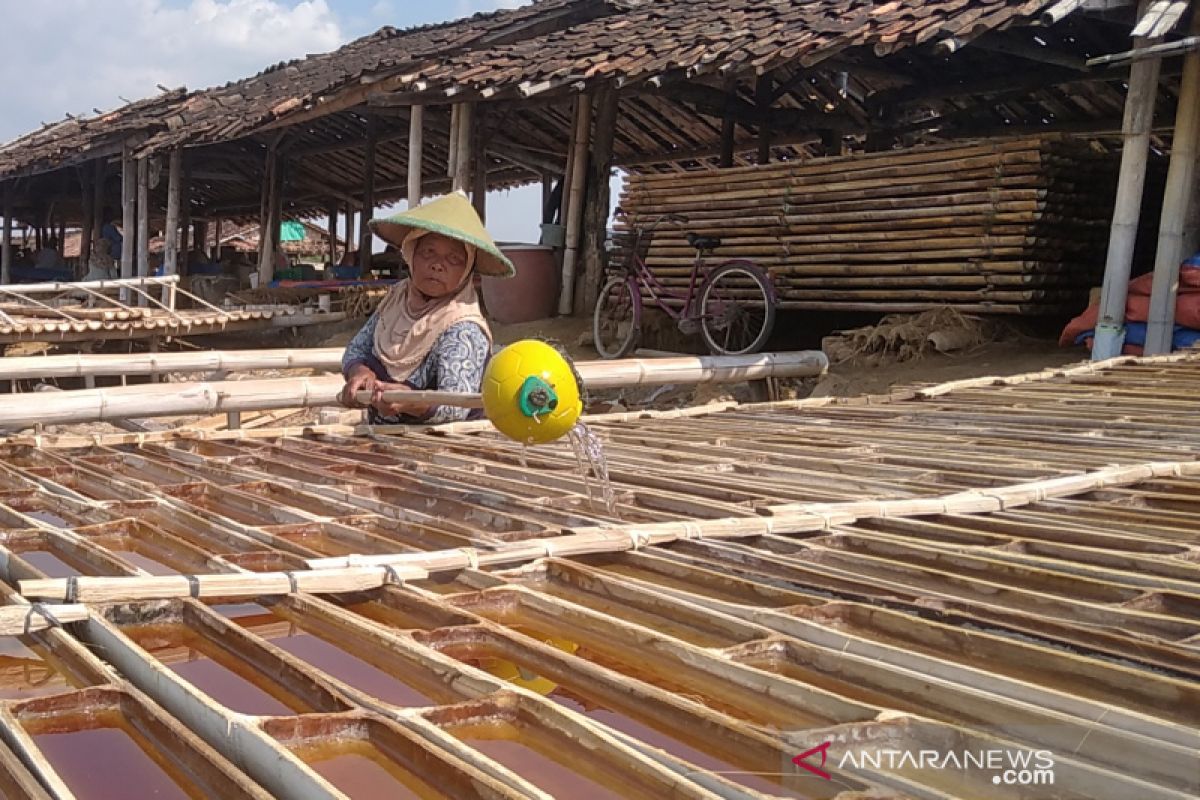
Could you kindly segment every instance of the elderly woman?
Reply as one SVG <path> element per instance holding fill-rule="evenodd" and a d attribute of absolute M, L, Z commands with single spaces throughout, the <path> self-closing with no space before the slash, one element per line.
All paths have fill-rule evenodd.
<path fill-rule="evenodd" d="M 346 383 L 339 400 L 348 407 L 364 407 L 355 397 L 360 391 L 372 392 L 368 415 L 371 424 L 438 423 L 466 419 L 469 410 L 453 406 L 430 406 L 415 402 L 386 402 L 382 393 L 411 390 L 477 393 L 491 346 L 491 334 L 478 303 L 472 280 L 474 272 L 495 277 L 512 277 L 515 267 L 498 249 L 464 194 L 454 193 L 389 218 L 369 222 L 374 233 L 400 249 L 412 275 L 394 286 L 346 349 L 342 364 Z"/>

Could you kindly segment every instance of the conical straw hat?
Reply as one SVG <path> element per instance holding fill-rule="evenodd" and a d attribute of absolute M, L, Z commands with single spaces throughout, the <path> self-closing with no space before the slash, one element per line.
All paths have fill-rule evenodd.
<path fill-rule="evenodd" d="M 472 245 L 477 249 L 475 267 L 480 274 L 496 277 L 511 277 L 516 274 L 513 264 L 498 248 L 464 193 L 454 192 L 385 219 L 374 219 L 369 222 L 370 229 L 383 240 L 399 248 L 410 232 L 415 228 L 439 234 Z"/>

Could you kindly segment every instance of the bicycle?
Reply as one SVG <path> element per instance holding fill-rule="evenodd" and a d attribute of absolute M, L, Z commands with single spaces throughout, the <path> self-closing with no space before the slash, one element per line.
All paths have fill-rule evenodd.
<path fill-rule="evenodd" d="M 645 258 L 654 230 L 664 221 L 687 226 L 687 218 L 678 214 L 665 214 L 655 218 L 649 227 L 630 229 L 631 242 L 625 264 L 604 283 L 594 310 L 593 327 L 594 346 L 603 359 L 623 358 L 637 348 L 640 339 L 644 303 L 651 302 L 671 317 L 683 333 L 690 335 L 700 332 L 710 352 L 721 355 L 739 355 L 757 352 L 766 344 L 775 323 L 777 296 L 768 272 L 745 258 L 729 260 L 709 271 L 705 262 L 705 253 L 712 254 L 721 244 L 720 238 L 687 232 L 687 243 L 697 251 L 691 267 L 686 294 L 665 286 L 646 265 Z M 616 216 L 628 216 L 618 207 Z"/>

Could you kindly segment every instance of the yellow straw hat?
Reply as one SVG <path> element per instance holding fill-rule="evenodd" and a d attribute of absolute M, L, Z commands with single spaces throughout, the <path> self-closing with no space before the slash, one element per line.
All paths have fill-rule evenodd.
<path fill-rule="evenodd" d="M 415 228 L 438 234 L 461 241 L 476 248 L 475 268 L 480 274 L 495 277 L 511 277 L 516 274 L 513 264 L 498 248 L 464 193 L 454 192 L 385 219 L 374 219 L 369 222 L 370 230 L 384 240 L 399 248 L 409 233 Z"/>

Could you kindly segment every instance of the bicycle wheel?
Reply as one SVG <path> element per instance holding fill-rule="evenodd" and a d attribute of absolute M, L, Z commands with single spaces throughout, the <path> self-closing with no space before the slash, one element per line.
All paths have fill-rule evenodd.
<path fill-rule="evenodd" d="M 708 348 L 713 354 L 738 355 L 757 352 L 766 344 L 774 325 L 776 311 L 773 290 L 765 274 L 755 264 L 732 262 L 720 267 L 710 274 L 701 290 L 700 301 L 702 334 Z"/>
<path fill-rule="evenodd" d="M 593 327 L 594 346 L 601 357 L 607 359 L 623 358 L 637 347 L 640 336 L 641 312 L 641 298 L 633 279 L 615 275 L 604 284 L 594 310 Z"/>

